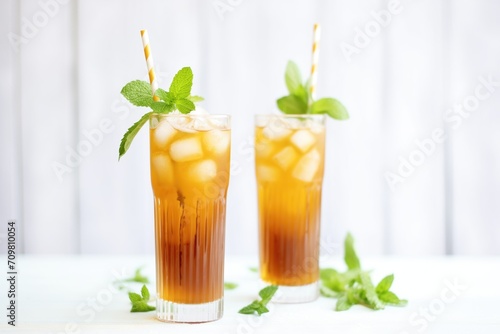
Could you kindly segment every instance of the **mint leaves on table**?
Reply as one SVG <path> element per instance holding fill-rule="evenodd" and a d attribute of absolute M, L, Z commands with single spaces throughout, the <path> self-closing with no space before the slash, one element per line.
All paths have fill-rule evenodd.
<path fill-rule="evenodd" d="M 285 81 L 289 94 L 277 100 L 277 105 L 280 110 L 286 114 L 326 114 L 332 118 L 339 120 L 345 120 L 349 118 L 349 115 L 346 108 L 342 104 L 341 102 L 333 98 L 322 98 L 314 101 L 310 93 L 310 79 L 305 82 L 303 82 L 298 66 L 293 61 L 289 61 L 286 68 L 285 75 Z"/>
<path fill-rule="evenodd" d="M 129 312 L 147 312 L 152 311 L 156 309 L 154 306 L 150 306 L 148 303 L 150 296 L 149 290 L 147 289 L 146 285 L 143 285 L 141 291 L 141 295 L 137 294 L 138 293 L 130 292 L 128 293 L 130 301 L 131 301 L 132 305 L 131 311 Z"/>
<path fill-rule="evenodd" d="M 119 159 L 126 153 L 136 135 L 141 128 L 147 121 L 152 112 L 167 114 L 177 109 L 181 113 L 186 114 L 196 109 L 195 103 L 204 100 L 199 96 L 192 96 L 191 91 L 193 80 L 193 74 L 190 67 L 184 67 L 175 74 L 168 92 L 158 87 L 154 97 L 149 82 L 138 80 L 132 81 L 128 83 L 122 88 L 121 93 L 129 102 L 136 106 L 147 107 L 153 111 L 147 113 L 138 121 L 130 127 L 122 138 L 119 148 Z M 158 100 L 155 100 L 155 95 Z"/>
<path fill-rule="evenodd" d="M 372 281 L 369 272 L 361 269 L 360 261 L 354 248 L 354 241 L 352 235 L 347 234 L 344 244 L 344 260 L 347 266 L 348 270 L 342 273 L 332 268 L 320 269 L 320 276 L 321 283 L 320 292 L 324 297 L 337 298 L 336 311 L 342 311 L 347 310 L 352 306 L 357 304 L 362 305 L 375 310 L 383 309 L 386 305 L 399 306 L 405 306 L 408 302 L 400 298 L 390 290 L 394 279 L 394 275 L 385 276 L 375 287 Z"/>
<path fill-rule="evenodd" d="M 238 286 L 238 284 L 231 282 L 224 282 L 224 290 L 233 290 L 237 288 Z"/>
<path fill-rule="evenodd" d="M 279 287 L 275 285 L 271 285 L 266 287 L 259 291 L 259 295 L 261 298 L 261 300 L 256 300 L 239 310 L 239 313 L 244 314 L 253 314 L 257 313 L 260 317 L 261 314 L 269 312 L 268 308 L 266 307 L 269 302 L 272 298 L 276 292 Z"/>
<path fill-rule="evenodd" d="M 155 307 L 148 305 L 150 294 L 148 289 L 145 284 L 149 284 L 150 281 L 149 278 L 141 273 L 143 267 L 140 267 L 135 270 L 134 276 L 128 278 L 122 279 L 117 280 L 112 283 L 118 284 L 118 290 L 127 290 L 129 298 L 132 304 L 131 312 L 148 312 L 156 309 Z M 130 290 L 128 286 L 123 283 L 127 282 L 138 283 L 143 283 L 141 294 L 135 293 Z"/>

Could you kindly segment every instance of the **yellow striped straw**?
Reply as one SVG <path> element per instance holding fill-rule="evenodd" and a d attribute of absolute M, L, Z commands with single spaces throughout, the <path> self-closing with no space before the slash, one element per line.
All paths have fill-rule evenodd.
<path fill-rule="evenodd" d="M 144 53 L 147 65 L 148 72 L 151 88 L 153 95 L 153 99 L 156 101 L 160 101 L 159 97 L 155 95 L 156 89 L 157 91 L 158 85 L 155 76 L 153 58 L 151 52 L 147 30 L 141 30 L 141 34 L 144 51 Z"/>
<path fill-rule="evenodd" d="M 313 100 L 315 100 L 316 96 L 317 73 L 318 60 L 319 54 L 319 48 L 320 34 L 321 30 L 320 29 L 320 25 L 316 23 L 314 26 L 313 38 L 312 57 L 311 77 L 310 84 L 310 91 L 312 99 Z"/>

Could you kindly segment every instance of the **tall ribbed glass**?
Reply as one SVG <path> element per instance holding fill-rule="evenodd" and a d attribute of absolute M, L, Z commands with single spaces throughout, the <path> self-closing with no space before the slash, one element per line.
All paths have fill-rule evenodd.
<path fill-rule="evenodd" d="M 260 274 L 263 281 L 270 284 L 278 285 L 279 289 L 274 301 L 291 303 L 312 301 L 318 297 L 319 263 L 319 246 L 322 180 L 324 171 L 325 127 L 325 117 L 321 115 L 257 115 L 255 119 L 256 124 L 255 135 L 256 174 L 258 189 Z"/>
<path fill-rule="evenodd" d="M 150 158 L 152 187 L 154 191 L 156 258 L 157 310 L 158 320 L 177 322 L 205 322 L 219 319 L 223 313 L 223 284 L 226 196 L 229 179 L 229 169 L 231 136 L 229 115 L 168 115 L 153 114 L 150 118 Z"/>

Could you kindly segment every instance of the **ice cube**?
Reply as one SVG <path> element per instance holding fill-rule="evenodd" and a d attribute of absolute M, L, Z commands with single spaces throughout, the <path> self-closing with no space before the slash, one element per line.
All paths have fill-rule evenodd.
<path fill-rule="evenodd" d="M 194 130 L 199 131 L 207 131 L 212 129 L 214 127 L 213 126 L 208 119 L 208 118 L 202 116 L 200 117 L 192 117 L 192 121 L 191 121 L 190 125 Z"/>
<path fill-rule="evenodd" d="M 303 128 L 303 121 L 299 119 L 291 117 L 289 118 L 287 117 L 283 119 L 283 121 L 286 125 L 287 128 L 292 129 L 300 129 L 302 126 Z"/>
<path fill-rule="evenodd" d="M 217 164 L 212 160 L 208 159 L 197 162 L 192 163 L 188 169 L 188 174 L 191 180 L 198 182 L 206 182 L 210 181 L 216 177 L 217 171 Z"/>
<path fill-rule="evenodd" d="M 204 147 L 206 151 L 211 152 L 218 155 L 225 153 L 228 149 L 230 145 L 231 135 L 230 131 L 223 131 L 215 129 L 205 133 L 202 140 Z"/>
<path fill-rule="evenodd" d="M 289 129 L 289 127 L 286 122 L 282 120 L 279 118 L 274 118 L 269 121 L 268 125 L 264 128 L 262 132 L 265 137 L 271 140 L 281 140 L 285 138 L 291 134 L 292 130 Z"/>
<path fill-rule="evenodd" d="M 157 126 L 154 131 L 153 135 L 156 146 L 160 147 L 161 148 L 166 148 L 170 141 L 175 135 L 176 134 L 176 130 L 166 121 L 161 121 Z"/>
<path fill-rule="evenodd" d="M 305 182 L 311 182 L 316 174 L 320 166 L 321 160 L 321 156 L 317 149 L 313 149 L 313 150 L 306 154 L 299 160 L 297 164 L 293 170 L 292 175 L 295 178 Z"/>
<path fill-rule="evenodd" d="M 305 125 L 312 133 L 319 134 L 325 131 L 325 127 L 323 124 L 316 122 L 318 121 L 309 120 Z"/>
<path fill-rule="evenodd" d="M 298 154 L 292 146 L 287 146 L 276 154 L 273 158 L 276 163 L 285 171 L 294 163 L 298 156 Z"/>
<path fill-rule="evenodd" d="M 168 116 L 167 119 L 171 126 L 176 129 L 183 132 L 191 133 L 195 133 L 196 131 L 193 127 L 192 123 L 192 118 L 189 116 L 182 114 L 177 114 L 175 115 L 169 114 L 169 118 Z"/>
<path fill-rule="evenodd" d="M 160 184 L 164 185 L 168 184 L 172 184 L 174 180 L 173 164 L 170 158 L 165 154 L 156 154 L 152 156 L 151 163 L 152 171 L 155 179 L 159 181 Z"/>
<path fill-rule="evenodd" d="M 196 136 L 192 138 L 180 139 L 173 142 L 170 147 L 170 155 L 173 160 L 179 162 L 184 162 L 196 160 L 202 158 L 203 153 L 200 141 Z"/>
<path fill-rule="evenodd" d="M 150 120 L 150 129 L 155 129 L 158 125 L 160 122 L 160 121 L 159 117 L 151 117 Z"/>
<path fill-rule="evenodd" d="M 316 137 L 307 130 L 298 130 L 291 136 L 290 140 L 300 151 L 304 153 L 308 151 L 314 144 L 316 141 Z"/>
<path fill-rule="evenodd" d="M 274 150 L 274 146 L 273 146 L 272 142 L 268 141 L 269 142 L 263 142 L 259 141 L 255 143 L 255 152 L 256 156 L 262 158 L 266 158 L 270 156 Z"/>
<path fill-rule="evenodd" d="M 229 128 L 229 124 L 227 118 L 223 117 L 211 117 L 210 119 L 209 117 L 209 122 L 212 128 L 215 129 L 224 130 L 228 130 Z"/>
<path fill-rule="evenodd" d="M 262 165 L 258 165 L 256 168 L 256 172 L 257 180 L 260 182 L 269 182 L 276 181 L 280 175 L 280 171 L 276 168 L 271 166 Z"/>

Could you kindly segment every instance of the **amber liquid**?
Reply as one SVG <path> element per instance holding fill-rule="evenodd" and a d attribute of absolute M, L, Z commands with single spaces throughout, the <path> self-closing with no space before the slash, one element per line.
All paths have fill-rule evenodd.
<path fill-rule="evenodd" d="M 292 143 L 291 138 L 297 130 L 293 131 L 286 136 L 275 139 L 266 138 L 262 128 L 256 127 L 256 170 L 258 186 L 259 221 L 260 271 L 261 278 L 268 283 L 287 286 L 297 286 L 310 284 L 316 282 L 319 278 L 319 250 L 321 195 L 324 159 L 324 131 L 310 132 L 314 139 L 314 143 L 304 151 L 297 149 Z M 307 154 L 315 156 L 311 163 L 314 166 L 307 170 L 301 170 L 304 165 L 301 161 Z M 279 154 L 286 149 L 286 153 Z"/>
<path fill-rule="evenodd" d="M 155 134 L 156 129 L 150 129 L 151 177 L 154 194 L 155 237 L 156 247 L 156 273 L 158 298 L 172 302 L 186 304 L 199 304 L 215 301 L 223 297 L 224 245 L 225 227 L 226 195 L 229 178 L 229 148 L 215 152 L 205 145 L 204 136 L 210 135 L 210 130 L 191 133 L 176 130 L 166 143 L 162 143 Z M 175 161 L 170 149 L 171 143 L 194 138 L 200 145 L 203 156 L 185 161 Z M 230 137 L 230 130 L 218 133 Z"/>

